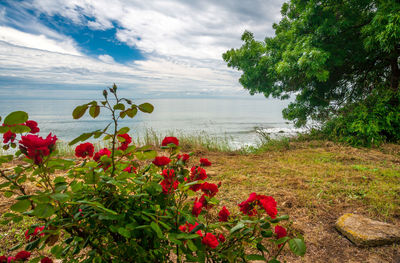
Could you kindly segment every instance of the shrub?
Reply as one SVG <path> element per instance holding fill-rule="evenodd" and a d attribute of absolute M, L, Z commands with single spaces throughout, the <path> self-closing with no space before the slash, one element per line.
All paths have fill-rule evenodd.
<path fill-rule="evenodd" d="M 352 104 L 342 109 L 338 116 L 326 123 L 322 131 L 331 139 L 347 143 L 354 146 L 377 146 L 384 142 L 400 142 L 400 92 L 395 97 L 391 91 L 376 89 L 362 102 Z"/>
<path fill-rule="evenodd" d="M 136 105 L 131 100 L 117 97 L 117 86 L 109 89 L 114 98 L 110 101 L 107 90 L 103 92 L 104 100 L 99 102 L 94 101 L 74 108 L 73 118 L 78 119 L 88 112 L 95 119 L 102 110 L 109 110 L 113 120 L 103 129 L 83 134 L 71 141 L 71 145 L 83 142 L 76 147 L 76 160 L 56 158 L 56 136 L 50 134 L 44 138 L 30 133 L 34 130 L 27 125 L 28 114 L 18 111 L 7 115 L 0 130 L 4 135 L 4 148 L 20 148 L 14 155 L 23 157 L 28 166 L 18 165 L 10 175 L 1 170 L 1 177 L 6 180 L 0 186 L 6 196 L 15 200 L 10 212 L 4 215 L 4 225 L 11 221 L 18 222 L 25 216 L 35 217 L 40 223 L 30 227 L 25 234 L 26 238 L 25 251 L 49 250 L 53 256 L 67 262 L 245 262 L 251 260 L 268 260 L 279 262 L 277 258 L 287 243 L 296 255 L 305 255 L 305 246 L 302 238 L 296 238 L 281 225 L 288 217 L 278 215 L 277 204 L 271 196 L 251 193 L 248 199 L 239 204 L 241 214 L 233 214 L 226 207 L 218 208 L 221 201 L 216 198 L 221 185 L 207 182 L 208 176 L 204 168 L 213 164 L 204 157 L 197 164 L 189 169 L 188 164 L 191 154 L 181 154 L 178 138 L 166 137 L 162 143 L 162 153 L 155 152 L 151 146 L 134 146 L 128 133 L 130 128 L 117 126 L 119 119 L 127 117 L 134 118 L 138 111 L 151 114 L 153 106 L 147 103 Z M 111 141 L 111 147 L 102 149 L 95 153 L 91 142 L 82 143 L 92 137 Z M 0 163 L 11 162 L 13 155 L 0 157 Z M 38 256 L 33 261 L 52 262 L 49 258 Z M 36 188 L 28 192 L 25 187 L 28 183 Z M 26 258 L 30 256 L 30 252 L 18 252 Z M 17 134 L 21 134 L 21 140 L 16 140 Z"/>

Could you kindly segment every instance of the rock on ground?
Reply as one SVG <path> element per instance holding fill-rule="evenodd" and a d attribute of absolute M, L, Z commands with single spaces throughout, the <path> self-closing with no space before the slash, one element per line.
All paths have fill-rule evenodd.
<path fill-rule="evenodd" d="M 345 236 L 351 241 L 358 246 L 377 246 L 391 244 L 395 242 L 400 242 L 400 227 L 390 224 L 370 219 L 361 215 L 347 213 L 340 217 L 337 221 L 335 227 L 340 232 Z"/>

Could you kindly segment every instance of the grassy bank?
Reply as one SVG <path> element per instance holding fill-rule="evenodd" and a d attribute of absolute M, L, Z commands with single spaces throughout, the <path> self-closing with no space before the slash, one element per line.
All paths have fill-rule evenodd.
<path fill-rule="evenodd" d="M 194 146 L 180 137 L 184 151 L 193 151 L 192 163 L 202 157 L 207 157 L 213 164 L 207 171 L 213 182 L 222 182 L 221 193 L 221 205 L 225 205 L 232 210 L 238 212 L 237 204 L 246 198 L 252 192 L 270 195 L 277 200 L 280 213 L 289 215 L 293 222 L 292 229 L 304 235 L 308 251 L 303 259 L 294 258 L 284 250 L 286 262 L 393 262 L 400 248 L 399 244 L 374 248 L 357 248 L 335 231 L 334 224 L 337 218 L 347 212 L 357 213 L 400 226 L 400 145 L 386 145 L 373 149 L 348 147 L 325 141 L 303 141 L 299 139 L 271 140 L 258 148 L 254 147 L 235 151 L 231 150 L 221 151 L 217 148 L 212 151 L 200 142 Z M 20 240 L 30 220 L 25 218 L 20 224 L 0 226 L 1 239 L 0 244 L 0 253 L 8 250 Z M 3 196 L 0 200 L 0 213 L 3 214 L 11 204 Z"/>

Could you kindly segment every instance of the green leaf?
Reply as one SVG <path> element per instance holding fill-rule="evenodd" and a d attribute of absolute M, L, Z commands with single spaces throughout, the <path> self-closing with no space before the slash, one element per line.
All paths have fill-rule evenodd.
<path fill-rule="evenodd" d="M 54 214 L 55 210 L 54 207 L 50 204 L 48 203 L 44 203 L 46 204 L 38 204 L 32 213 L 36 216 L 40 218 L 47 218 Z"/>
<path fill-rule="evenodd" d="M 118 233 L 125 237 L 125 238 L 129 238 L 131 237 L 130 232 L 130 231 L 124 228 L 120 227 L 119 229 L 118 227 Z"/>
<path fill-rule="evenodd" d="M 90 107 L 89 112 L 89 113 L 92 118 L 96 118 L 99 115 L 100 111 L 100 106 L 94 105 Z"/>
<path fill-rule="evenodd" d="M 22 111 L 15 111 L 6 116 L 4 120 L 4 124 L 9 125 L 13 125 L 25 123 L 28 119 L 28 115 L 26 112 Z"/>
<path fill-rule="evenodd" d="M 299 256 L 304 256 L 306 252 L 306 248 L 305 244 L 303 240 L 298 238 L 292 238 L 294 239 L 290 239 L 288 243 L 290 248 L 293 253 Z"/>
<path fill-rule="evenodd" d="M 186 242 L 189 249 L 194 252 L 197 251 L 197 248 L 191 240 L 187 240 Z"/>
<path fill-rule="evenodd" d="M 30 208 L 31 204 L 29 200 L 27 199 L 23 199 L 25 200 L 19 200 L 18 202 L 11 206 L 11 210 L 13 211 L 20 212 L 24 212 Z"/>
<path fill-rule="evenodd" d="M 37 239 L 27 244 L 25 248 L 28 251 L 30 251 L 38 247 L 39 243 L 40 243 L 40 239 Z"/>
<path fill-rule="evenodd" d="M 244 227 L 245 225 L 241 222 L 240 222 L 230 230 L 230 232 L 231 234 L 240 229 Z"/>
<path fill-rule="evenodd" d="M 127 116 L 129 116 L 131 118 L 135 117 L 135 114 L 136 116 L 138 110 L 136 109 L 138 108 L 134 107 L 125 111 Z"/>
<path fill-rule="evenodd" d="M 265 257 L 261 255 L 253 254 L 249 254 L 251 255 L 246 255 L 246 259 L 249 260 L 261 260 L 265 261 Z"/>
<path fill-rule="evenodd" d="M 144 103 L 142 104 L 141 104 L 138 106 L 140 111 L 144 112 L 145 113 L 152 113 L 154 109 L 154 106 L 152 104 L 148 103 Z"/>
<path fill-rule="evenodd" d="M 64 202 L 68 201 L 70 198 L 71 197 L 67 194 L 63 193 L 55 193 L 50 196 L 50 197 L 55 200 L 57 201 Z"/>
<path fill-rule="evenodd" d="M 10 162 L 13 158 L 13 156 L 11 155 L 2 155 L 4 156 L 0 156 L 0 164 L 5 163 L 6 163 Z"/>
<path fill-rule="evenodd" d="M 269 260 L 268 263 L 282 263 L 280 261 L 276 259 L 271 259 L 273 260 Z"/>
<path fill-rule="evenodd" d="M 11 127 L 10 126 L 10 131 L 14 133 L 23 133 L 30 132 L 31 130 L 30 128 L 24 125 L 16 125 Z"/>
<path fill-rule="evenodd" d="M 121 128 L 118 132 L 118 134 L 124 134 L 129 132 L 130 130 L 130 128 L 126 127 Z"/>
<path fill-rule="evenodd" d="M 151 222 L 150 226 L 156 233 L 158 238 L 163 238 L 162 230 L 160 228 L 158 224 L 153 221 L 154 222 Z"/>
<path fill-rule="evenodd" d="M 113 109 L 116 110 L 123 110 L 121 111 L 125 110 L 125 105 L 123 103 L 119 103 L 115 105 L 114 105 Z"/>
<path fill-rule="evenodd" d="M 90 138 L 93 134 L 94 133 L 84 133 L 82 134 L 71 141 L 69 144 L 71 146 L 79 142 L 84 141 Z"/>
<path fill-rule="evenodd" d="M 262 230 L 261 233 L 262 236 L 266 238 L 271 237 L 272 237 L 273 233 L 272 231 L 268 230 L 269 231 Z"/>
<path fill-rule="evenodd" d="M 78 106 L 73 110 L 73 111 L 72 115 L 74 119 L 78 119 L 82 117 L 85 113 L 88 108 L 88 105 L 86 104 Z"/>

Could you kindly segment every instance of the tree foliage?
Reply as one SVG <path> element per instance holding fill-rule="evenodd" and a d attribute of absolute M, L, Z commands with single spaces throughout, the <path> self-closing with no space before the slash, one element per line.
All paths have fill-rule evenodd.
<path fill-rule="evenodd" d="M 239 82 L 252 94 L 261 93 L 268 97 L 286 99 L 295 94 L 296 99 L 282 112 L 285 118 L 294 121 L 296 126 L 303 126 L 310 120 L 325 123 L 342 115 L 372 96 L 390 97 L 388 103 L 398 109 L 399 102 L 398 98 L 400 71 L 399 67 L 400 45 L 400 2 L 392 0 L 292 0 L 283 5 L 281 10 L 282 18 L 278 24 L 274 24 L 275 37 L 266 37 L 264 41 L 257 41 L 251 32 L 245 31 L 242 36 L 243 44 L 240 48 L 228 51 L 222 55 L 228 66 L 243 71 Z"/>

